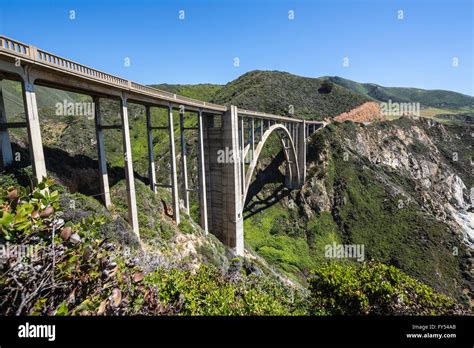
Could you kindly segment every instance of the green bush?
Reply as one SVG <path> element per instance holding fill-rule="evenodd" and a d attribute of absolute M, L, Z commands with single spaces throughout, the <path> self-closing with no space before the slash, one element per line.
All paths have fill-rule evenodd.
<path fill-rule="evenodd" d="M 212 266 L 202 266 L 195 272 L 175 268 L 167 270 L 159 269 L 145 277 L 144 282 L 148 287 L 147 295 L 137 307 L 149 314 L 194 315 L 300 315 L 305 314 L 303 301 L 296 291 L 268 278 L 251 275 L 238 279 L 230 279 L 224 276 Z"/>
<path fill-rule="evenodd" d="M 410 277 L 395 267 L 373 262 L 365 263 L 341 262 L 330 262 L 314 271 L 309 281 L 311 294 L 310 313 L 317 315 L 364 315 L 368 314 L 381 315 L 439 315 L 458 314 L 460 310 L 454 299 L 442 294 L 437 293 L 431 288 Z"/>
<path fill-rule="evenodd" d="M 30 254 L 20 255 L 10 258 L 2 266 L 0 273 L 0 315 L 35 315 L 46 314 L 51 315 L 82 314 L 94 312 L 101 301 L 108 297 L 112 288 L 119 286 L 121 279 L 115 275 L 120 272 L 112 253 L 114 247 L 97 238 L 99 231 L 105 220 L 103 216 L 88 216 L 75 223 L 70 221 L 66 222 L 59 218 L 62 214 L 59 202 L 59 192 L 51 190 L 53 183 L 48 178 L 31 191 L 18 185 L 5 189 L 0 187 L 0 203 L 1 209 L 0 228 L 1 232 L 0 241 L 23 246 L 35 247 L 34 252 Z"/>
<path fill-rule="evenodd" d="M 191 225 L 189 221 L 186 220 L 186 218 L 183 218 L 183 219 L 179 224 L 178 226 L 181 231 L 182 232 L 186 234 L 192 234 L 195 230 L 192 225 Z"/>
<path fill-rule="evenodd" d="M 1 206 L 0 229 L 1 233 L 0 241 L 4 240 L 13 242 L 33 232 L 38 234 L 47 228 L 45 227 L 53 223 L 54 214 L 58 209 L 58 203 L 59 193 L 56 191 L 50 191 L 49 187 L 53 182 L 49 180 L 45 180 L 44 182 L 40 183 L 36 189 L 31 191 L 18 185 L 6 188 L 0 188 L 0 208 Z"/>

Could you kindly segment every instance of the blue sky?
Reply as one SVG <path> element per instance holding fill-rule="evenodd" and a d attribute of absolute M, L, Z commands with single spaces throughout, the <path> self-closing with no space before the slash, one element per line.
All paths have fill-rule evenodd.
<path fill-rule="evenodd" d="M 0 33 L 10 37 L 105 71 L 145 84 L 158 83 L 226 83 L 251 70 L 279 70 L 310 77 L 336 75 L 362 82 L 374 82 L 383 85 L 453 90 L 474 96 L 473 0 L 257 0 L 132 0 L 106 1 L 0 0 Z M 344 57 L 349 58 L 349 67 L 342 66 Z M 70 10 L 75 10 L 76 19 L 69 19 Z M 234 57 L 239 57 L 240 66 L 234 67 Z M 184 10 L 185 20 L 179 19 L 179 10 Z M 130 60 L 130 67 L 123 66 L 127 56 Z M 453 68 L 453 58 L 458 58 L 459 65 Z M 294 19 L 290 20 L 287 13 L 294 10 Z M 403 19 L 398 19 L 399 10 L 403 11 Z"/>

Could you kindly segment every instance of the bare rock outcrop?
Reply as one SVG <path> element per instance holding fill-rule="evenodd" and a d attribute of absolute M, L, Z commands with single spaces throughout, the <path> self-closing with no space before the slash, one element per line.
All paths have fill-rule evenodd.
<path fill-rule="evenodd" d="M 335 117 L 334 120 L 339 122 L 343 122 L 349 120 L 355 122 L 366 122 L 381 121 L 385 119 L 381 111 L 379 104 L 375 102 L 367 102 L 355 108 L 348 112 L 342 113 Z"/>

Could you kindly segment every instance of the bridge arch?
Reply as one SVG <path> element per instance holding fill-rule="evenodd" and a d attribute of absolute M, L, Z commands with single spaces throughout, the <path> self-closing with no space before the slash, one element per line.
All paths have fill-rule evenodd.
<path fill-rule="evenodd" d="M 265 131 L 255 150 L 255 152 L 252 156 L 252 160 L 244 178 L 244 193 L 242 199 L 242 210 L 245 204 L 252 177 L 262 150 L 270 135 L 274 132 L 279 136 L 284 152 L 285 159 L 288 165 L 288 171 L 285 176 L 290 180 L 290 186 L 298 184 L 300 176 L 300 170 L 294 140 L 289 131 L 283 124 L 274 124 Z M 285 142 L 286 138 L 288 141 L 288 147 Z"/>

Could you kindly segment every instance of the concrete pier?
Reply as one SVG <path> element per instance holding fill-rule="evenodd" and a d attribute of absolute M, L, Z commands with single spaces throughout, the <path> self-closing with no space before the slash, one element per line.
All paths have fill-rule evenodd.
<path fill-rule="evenodd" d="M 181 179 L 182 193 L 184 204 L 185 211 L 189 216 L 190 210 L 190 198 L 188 182 L 187 158 L 187 149 L 185 135 L 184 112 L 180 112 L 180 133 L 181 155 Z"/>
<path fill-rule="evenodd" d="M 224 243 L 233 249 L 236 255 L 243 255 L 244 244 L 243 225 L 242 180 L 244 167 L 241 165 L 244 160 L 241 155 L 244 151 L 239 148 L 239 127 L 238 110 L 236 106 L 231 106 L 229 111 L 222 117 L 222 140 L 223 148 L 231 152 L 232 156 L 222 163 L 222 173 L 223 181 L 222 185 L 223 193 L 223 214 L 222 229 Z M 242 121 L 242 134 L 243 132 L 243 119 Z M 242 140 L 242 147 L 245 146 Z"/>
<path fill-rule="evenodd" d="M 148 163 L 148 173 L 149 183 L 151 190 L 155 193 L 157 193 L 157 186 L 155 164 L 153 145 L 153 132 L 151 122 L 151 107 L 146 104 L 145 109 L 147 128 Z"/>
<path fill-rule="evenodd" d="M 100 97 L 93 97 L 94 109 L 95 115 L 94 115 L 96 135 L 96 143 L 98 154 L 98 159 L 99 179 L 101 191 L 102 200 L 105 206 L 108 208 L 111 206 L 111 202 L 109 184 L 105 151 L 104 136 L 101 120 L 100 101 Z"/>
<path fill-rule="evenodd" d="M 178 187 L 177 171 L 176 158 L 176 154 L 174 132 L 173 105 L 170 102 L 168 105 L 168 120 L 169 138 L 170 156 L 171 178 L 172 194 L 173 214 L 173 218 L 178 225 L 180 222 L 179 198 Z"/>
<path fill-rule="evenodd" d="M 8 131 L 7 122 L 6 107 L 5 109 L 2 87 L 2 81 L 0 78 L 0 143 L 2 156 L 2 160 L 3 168 L 10 166 L 13 162 L 13 156 L 11 144 L 9 135 Z"/>
<path fill-rule="evenodd" d="M 198 112 L 198 169 L 199 191 L 200 220 L 200 226 L 202 227 L 206 234 L 209 232 L 208 221 L 208 208 L 206 174 L 205 144 L 205 140 L 207 137 L 207 131 L 205 123 L 203 119 L 203 113 L 201 109 Z"/>
<path fill-rule="evenodd" d="M 139 237 L 139 230 L 135 187 L 131 145 L 128 115 L 128 111 L 126 95 L 124 93 L 120 100 L 120 106 L 122 122 L 123 147 L 124 153 L 125 171 L 127 195 L 128 209 L 128 219 L 134 233 Z"/>
<path fill-rule="evenodd" d="M 22 82 L 22 90 L 26 116 L 30 151 L 32 162 L 33 174 L 37 183 L 41 182 L 47 175 L 43 149 L 38 110 L 34 85 L 32 80 L 29 76 L 25 76 L 25 78 Z"/>

